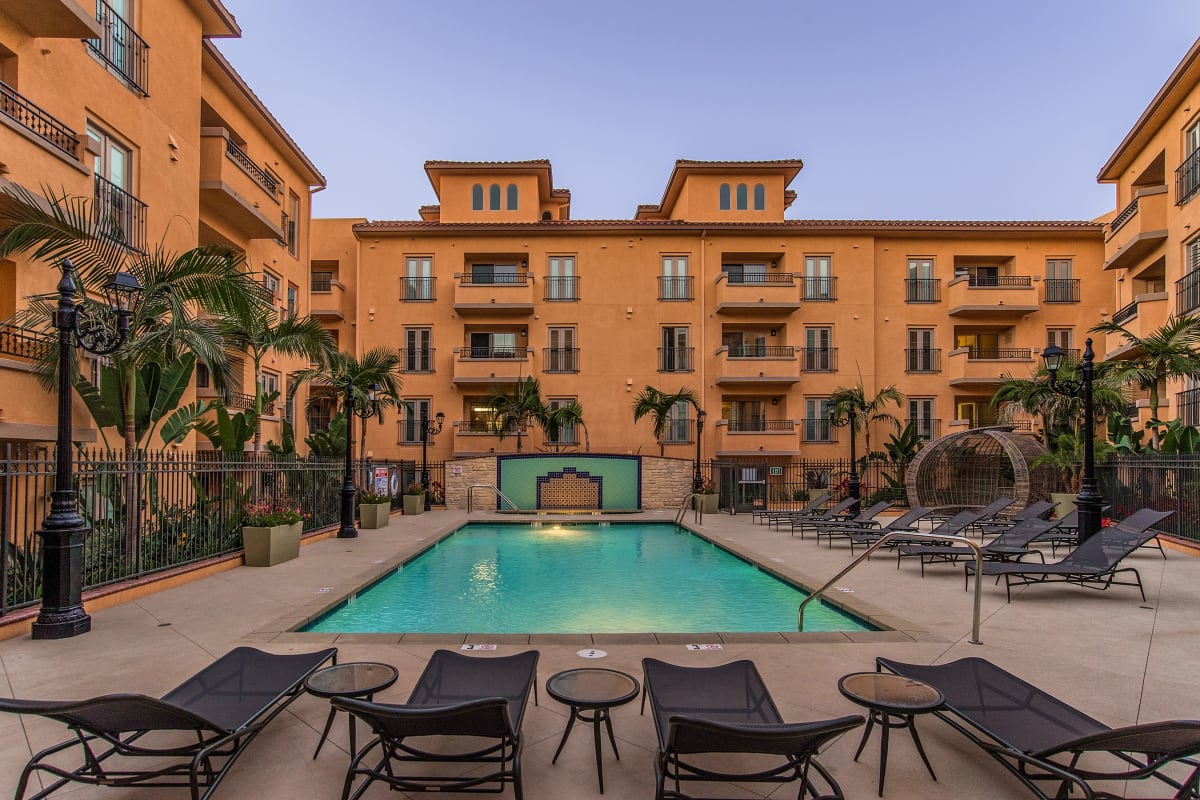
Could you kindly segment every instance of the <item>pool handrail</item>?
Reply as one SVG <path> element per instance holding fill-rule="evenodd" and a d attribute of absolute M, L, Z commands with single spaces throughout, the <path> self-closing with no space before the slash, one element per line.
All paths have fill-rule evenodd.
<path fill-rule="evenodd" d="M 472 491 L 478 488 L 490 489 L 501 499 L 509 504 L 514 511 L 520 511 L 518 506 L 494 485 L 490 484 L 470 484 L 467 489 L 467 497 L 468 503 L 467 512 L 470 513 L 473 511 L 472 497 L 473 499 Z"/>
<path fill-rule="evenodd" d="M 691 492 L 684 497 L 681 503 L 675 519 L 675 527 L 680 527 L 689 502 L 693 498 L 700 497 L 697 493 Z M 697 524 L 702 524 L 703 518 L 703 511 L 702 504 L 693 502 L 692 503 L 695 512 L 694 521 Z"/>
<path fill-rule="evenodd" d="M 854 559 L 819 589 L 813 592 L 803 600 L 798 609 L 798 632 L 804 632 L 804 610 L 807 605 L 822 595 L 837 582 L 882 545 L 897 537 L 924 541 L 941 542 L 951 542 L 968 546 L 973 551 L 976 567 L 973 606 L 972 633 L 968 643 L 980 645 L 981 582 L 983 555 L 981 546 L 971 539 L 961 536 L 952 536 L 903 531 L 896 531 L 884 535 Z"/>

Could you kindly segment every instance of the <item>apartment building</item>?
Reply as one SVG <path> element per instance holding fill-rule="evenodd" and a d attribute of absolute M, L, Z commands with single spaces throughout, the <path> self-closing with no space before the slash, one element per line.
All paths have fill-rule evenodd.
<path fill-rule="evenodd" d="M 115 236 L 136 251 L 163 245 L 176 253 L 200 245 L 218 245 L 240 253 L 281 312 L 309 313 L 309 226 L 312 192 L 325 186 L 321 173 L 212 43 L 216 39 L 241 36 L 234 18 L 219 0 L 17 0 L 0 5 L 0 189 L 14 183 L 32 191 L 88 197 L 98 218 L 112 221 Z M 0 421 L 0 441 L 49 441 L 54 439 L 54 407 L 30 376 L 29 355 L 41 336 L 6 323 L 0 330 L 0 383 L 5 389 Z M 0 260 L 0 320 L 8 320 L 29 295 L 52 291 L 58 280 L 58 270 L 22 259 Z M 288 374 L 308 364 L 278 356 L 266 363 L 262 379 L 267 389 L 285 389 Z M 241 364 L 232 406 L 248 406 L 255 380 L 250 364 Z M 96 441 L 96 431 L 81 404 L 76 403 L 75 429 L 81 442 Z M 264 439 L 279 438 L 280 421 L 290 410 L 278 405 L 263 420 Z M 196 396 L 212 396 L 211 376 L 198 369 Z"/>
<path fill-rule="evenodd" d="M 314 220 L 313 299 L 348 350 L 397 347 L 404 353 L 404 395 L 411 412 L 383 427 L 369 425 L 368 447 L 376 457 L 420 458 L 420 415 L 446 414 L 446 427 L 430 443 L 431 459 L 515 451 L 515 430 L 501 439 L 492 428 L 486 398 L 533 375 L 549 403 L 581 402 L 587 430 L 564 430 L 551 442 L 538 430 L 522 431 L 523 450 L 570 445 L 601 452 L 658 453 L 692 459 L 697 451 L 695 411 L 678 406 L 661 441 L 654 441 L 649 421 L 633 424 L 632 403 L 644 386 L 695 391 L 707 416 L 699 448 L 702 456 L 758 464 L 847 455 L 847 433 L 828 424 L 828 398 L 837 388 L 862 383 L 869 394 L 893 383 L 907 396 L 896 416 L 913 421 L 926 439 L 996 421 L 989 400 L 1002 374 L 1032 375 L 1038 354 L 1049 342 L 1073 350 L 1112 298 L 1101 269 L 1104 259 L 1103 225 L 1087 221 L 1038 222 L 789 220 L 783 216 L 797 195 L 790 187 L 804 165 L 798 160 L 755 162 L 676 161 L 659 203 L 639 206 L 629 220 L 572 220 L 570 191 L 555 187 L 550 162 L 427 162 L 426 171 L 438 201 L 407 221 Z"/>
<path fill-rule="evenodd" d="M 1171 314 L 1200 313 L 1200 41 L 1195 42 L 1098 174 L 1098 181 L 1115 185 L 1117 206 L 1105 227 L 1104 273 L 1115 291 L 1111 318 L 1141 338 L 1163 325 Z M 1200 383 L 1188 380 L 1160 388 L 1160 419 L 1181 418 L 1187 425 L 1200 425 Z M 1110 337 L 1105 359 L 1131 358 L 1139 354 L 1117 337 Z M 1143 398 L 1136 401 L 1143 422 L 1150 418 L 1149 400 Z"/>

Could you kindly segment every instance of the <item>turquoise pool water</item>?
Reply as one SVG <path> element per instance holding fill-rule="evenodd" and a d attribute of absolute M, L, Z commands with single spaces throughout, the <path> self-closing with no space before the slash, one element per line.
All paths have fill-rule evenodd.
<path fill-rule="evenodd" d="M 796 610 L 806 594 L 696 536 L 667 524 L 566 524 L 469 524 L 304 629 L 328 632 L 527 633 L 676 632 L 757 632 L 796 631 Z M 873 630 L 871 625 L 820 603 L 805 612 L 805 630 Z"/>

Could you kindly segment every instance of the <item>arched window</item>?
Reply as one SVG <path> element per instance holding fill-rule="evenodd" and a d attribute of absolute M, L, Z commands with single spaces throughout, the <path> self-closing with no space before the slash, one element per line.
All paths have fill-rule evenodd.
<path fill-rule="evenodd" d="M 730 185 L 727 183 L 722 183 L 719 188 L 719 210 L 730 210 L 731 204 L 731 194 Z"/>
<path fill-rule="evenodd" d="M 754 197 L 753 195 L 754 210 L 760 211 L 765 209 L 765 186 L 761 183 L 757 183 L 754 188 Z"/>
<path fill-rule="evenodd" d="M 501 188 L 498 183 L 490 184 L 489 191 L 489 210 L 501 210 Z"/>
<path fill-rule="evenodd" d="M 506 210 L 514 211 L 518 209 L 518 188 L 516 184 L 511 183 L 506 186 Z"/>
<path fill-rule="evenodd" d="M 737 210 L 747 210 L 748 206 L 748 188 L 746 184 L 742 183 L 737 185 L 736 194 L 736 204 Z"/>
<path fill-rule="evenodd" d="M 482 184 L 473 184 L 472 191 L 472 210 L 476 211 L 483 210 L 484 206 L 484 190 Z"/>

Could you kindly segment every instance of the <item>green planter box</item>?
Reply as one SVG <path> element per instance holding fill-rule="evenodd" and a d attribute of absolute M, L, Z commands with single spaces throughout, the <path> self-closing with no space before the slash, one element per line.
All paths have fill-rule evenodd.
<path fill-rule="evenodd" d="M 245 554 L 245 562 L 246 566 L 267 567 L 298 557 L 303 526 L 302 521 L 294 524 L 269 527 L 243 527 L 242 532 Z"/>
<path fill-rule="evenodd" d="M 419 495 L 411 495 L 407 494 L 403 496 L 403 506 L 405 515 L 414 515 L 423 513 L 425 509 L 425 496 L 423 493 Z"/>
<path fill-rule="evenodd" d="M 391 501 L 375 504 L 359 503 L 360 529 L 377 529 L 385 527 L 389 524 L 391 508 Z"/>
<path fill-rule="evenodd" d="M 694 497 L 696 506 L 702 513 L 709 514 L 714 514 L 718 512 L 718 495 L 714 493 L 712 494 L 699 494 Z"/>

